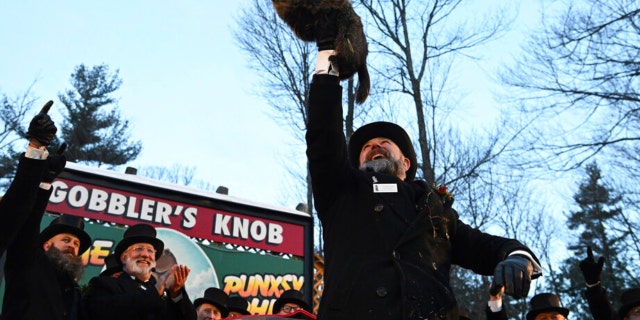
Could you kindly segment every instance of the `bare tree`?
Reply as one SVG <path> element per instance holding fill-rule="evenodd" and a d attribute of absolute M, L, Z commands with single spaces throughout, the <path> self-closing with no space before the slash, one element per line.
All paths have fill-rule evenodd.
<path fill-rule="evenodd" d="M 537 123 L 528 132 L 528 139 L 523 142 L 523 149 L 529 152 L 529 162 L 523 164 L 534 168 L 544 162 L 544 167 L 556 170 L 567 170 L 577 168 L 597 154 L 606 151 L 614 151 L 613 146 L 637 146 L 640 139 L 637 129 L 640 121 L 638 84 L 640 73 L 640 27 L 637 22 L 640 14 L 640 3 L 633 0 L 582 0 L 558 2 L 554 5 L 566 4 L 563 14 L 557 17 L 551 16 L 545 18 L 544 30 L 535 32 L 525 47 L 519 60 L 504 71 L 501 77 L 503 82 L 511 87 L 510 95 L 522 103 L 521 111 Z"/>
<path fill-rule="evenodd" d="M 24 93 L 13 98 L 3 95 L 0 101 L 0 150 L 3 150 L 0 154 L 0 190 L 7 187 L 16 169 L 18 152 L 15 145 L 24 138 L 26 131 L 25 120 L 29 115 L 28 113 L 31 109 L 35 99 L 31 95 L 31 90 L 32 84 Z"/>
<path fill-rule="evenodd" d="M 409 113 L 417 128 L 420 166 L 424 179 L 432 183 L 436 181 L 449 182 L 436 176 L 438 169 L 446 169 L 447 163 L 441 162 L 437 136 L 443 132 L 437 118 L 444 118 L 452 106 L 446 103 L 452 97 L 448 89 L 452 88 L 448 81 L 452 66 L 456 58 L 470 53 L 472 49 L 500 36 L 511 21 L 505 16 L 508 11 L 504 9 L 495 11 L 495 16 L 476 21 L 472 17 L 480 16 L 477 12 L 471 13 L 462 0 L 431 1 L 381 0 L 362 0 L 357 1 L 366 12 L 369 19 L 368 24 L 373 29 L 368 32 L 373 51 L 377 56 L 371 68 L 380 80 L 376 84 L 384 92 L 395 96 L 401 103 L 397 103 L 397 113 L 403 112 L 400 108 L 412 108 Z M 492 152 L 487 152 L 485 159 L 478 159 L 481 163 L 496 155 Z M 480 166 L 471 165 L 465 174 L 469 175 Z"/>

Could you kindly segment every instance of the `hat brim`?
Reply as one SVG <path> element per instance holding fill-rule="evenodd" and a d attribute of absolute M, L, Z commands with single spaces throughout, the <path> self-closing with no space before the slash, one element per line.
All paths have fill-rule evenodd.
<path fill-rule="evenodd" d="M 528 320 L 534 320 L 537 315 L 544 312 L 557 312 L 561 314 L 566 318 L 567 317 L 569 313 L 569 309 L 561 307 L 555 307 L 551 306 L 549 307 L 533 310 L 527 313 L 526 318 Z"/>
<path fill-rule="evenodd" d="M 383 137 L 392 140 L 399 148 L 402 152 L 404 156 L 410 160 L 410 167 L 407 171 L 405 181 L 412 181 L 415 177 L 417 169 L 417 157 L 412 143 L 408 135 L 404 129 L 398 125 L 393 123 L 383 121 L 370 123 L 361 127 L 353 133 L 349 141 L 348 148 L 350 163 L 356 168 L 360 167 L 359 159 L 362 148 L 366 142 L 374 138 Z"/>
<path fill-rule="evenodd" d="M 308 312 L 312 312 L 309 304 L 302 300 L 294 298 L 278 298 L 274 304 L 272 309 L 272 313 L 276 313 L 277 312 L 287 303 L 293 303 L 297 304 L 303 309 Z"/>
<path fill-rule="evenodd" d="M 130 246 L 136 243 L 147 243 L 152 245 L 156 251 L 155 256 L 156 260 L 160 258 L 163 252 L 164 248 L 164 243 L 159 239 L 154 237 L 146 236 L 133 236 L 127 237 L 122 239 L 118 244 L 114 252 L 116 256 L 119 263 L 120 263 L 120 257 L 125 250 Z"/>
<path fill-rule="evenodd" d="M 71 226 L 62 224 L 55 224 L 49 226 L 43 230 L 40 234 L 40 239 L 41 245 L 47 241 L 58 234 L 65 233 L 71 234 L 79 238 L 80 244 L 78 252 L 78 255 L 81 255 L 91 246 L 92 240 L 88 233 L 83 230 L 76 227 Z"/>
<path fill-rule="evenodd" d="M 201 304 L 206 303 L 216 306 L 220 311 L 223 318 L 224 318 L 228 317 L 229 311 L 225 306 L 215 301 L 205 298 L 198 298 L 194 300 L 193 304 L 195 309 L 197 309 Z"/>

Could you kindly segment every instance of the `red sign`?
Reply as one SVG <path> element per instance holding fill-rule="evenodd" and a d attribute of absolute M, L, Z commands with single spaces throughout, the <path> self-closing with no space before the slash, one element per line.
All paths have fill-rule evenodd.
<path fill-rule="evenodd" d="M 54 189 L 47 208 L 49 211 L 85 217 L 89 219 L 128 225 L 146 223 L 159 227 L 171 228 L 191 237 L 295 255 L 304 257 L 304 226 L 211 208 L 154 197 L 75 181 L 58 177 L 53 183 Z"/>

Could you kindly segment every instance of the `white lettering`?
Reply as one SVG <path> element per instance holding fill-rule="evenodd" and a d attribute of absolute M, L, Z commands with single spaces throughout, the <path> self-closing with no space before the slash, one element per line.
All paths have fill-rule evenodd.
<path fill-rule="evenodd" d="M 77 208 L 83 207 L 87 202 L 89 197 L 89 193 L 87 189 L 85 187 L 77 185 L 77 186 L 72 187 L 69 191 L 68 197 L 67 199 L 70 206 Z"/>
<path fill-rule="evenodd" d="M 162 202 L 157 202 L 156 205 L 156 215 L 155 222 L 159 223 L 163 223 L 167 225 L 170 225 L 170 220 L 169 218 L 171 214 L 172 210 L 171 206 L 169 204 Z"/>
<path fill-rule="evenodd" d="M 112 193 L 110 199 L 107 211 L 108 214 L 115 215 L 123 215 L 125 212 L 125 204 L 127 203 L 127 199 L 124 195 L 117 193 Z"/>
<path fill-rule="evenodd" d="M 238 217 L 234 217 L 233 224 L 233 232 L 232 236 L 238 238 L 244 239 L 248 239 L 249 231 L 249 220 L 247 219 L 242 219 Z"/>
<path fill-rule="evenodd" d="M 182 227 L 188 229 L 190 229 L 194 227 L 196 223 L 197 209 L 198 208 L 190 207 L 185 210 L 184 215 L 184 219 L 182 222 Z"/>
<path fill-rule="evenodd" d="M 147 221 L 152 221 L 153 219 L 153 215 L 152 215 L 154 207 L 155 201 L 143 198 L 141 201 L 140 215 L 140 219 Z"/>
<path fill-rule="evenodd" d="M 258 220 L 256 221 L 255 221 L 251 224 L 250 229 L 252 239 L 258 242 L 262 241 L 266 238 L 267 234 L 267 228 L 264 222 Z"/>
<path fill-rule="evenodd" d="M 228 224 L 231 218 L 230 216 L 226 216 L 221 214 L 217 214 L 216 217 L 214 227 L 214 234 L 219 234 L 227 236 L 231 235 L 230 234 L 230 230 L 229 232 Z"/>
<path fill-rule="evenodd" d="M 138 218 L 139 215 L 138 214 L 135 209 L 136 205 L 137 199 L 136 197 L 129 197 L 129 200 L 127 204 L 127 208 L 126 217 L 134 218 Z"/>
<path fill-rule="evenodd" d="M 269 230 L 268 231 L 268 236 L 267 243 L 276 245 L 284 243 L 283 242 L 283 229 L 282 225 L 270 223 L 268 225 Z"/>
<path fill-rule="evenodd" d="M 93 189 L 91 193 L 91 196 L 88 205 L 87 209 L 91 211 L 98 212 L 105 210 L 107 206 L 107 202 L 106 201 L 109 197 L 108 193 L 102 190 L 97 189 Z"/>
<path fill-rule="evenodd" d="M 67 195 L 68 185 L 61 181 L 57 180 L 52 183 L 53 190 L 51 196 L 48 200 L 52 203 L 60 203 L 64 201 Z"/>

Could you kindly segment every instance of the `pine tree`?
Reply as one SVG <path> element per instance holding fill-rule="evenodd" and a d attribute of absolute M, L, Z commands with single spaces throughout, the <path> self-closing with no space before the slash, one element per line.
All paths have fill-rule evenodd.
<path fill-rule="evenodd" d="M 141 150 L 141 143 L 137 141 L 130 141 L 128 130 L 129 121 L 121 119 L 117 106 L 117 101 L 112 95 L 120 86 L 122 82 L 118 75 L 118 70 L 111 74 L 107 65 L 99 65 L 89 69 L 82 64 L 75 68 L 70 80 L 73 88 L 58 96 L 61 101 L 67 109 L 67 114 L 59 132 L 59 138 L 68 144 L 66 155 L 68 160 L 76 162 L 86 162 L 101 165 L 115 166 L 124 164 L 136 158 Z"/>
<path fill-rule="evenodd" d="M 616 231 L 615 221 L 623 213 L 620 205 L 622 197 L 604 183 L 601 172 L 596 163 L 592 163 L 586 167 L 587 178 L 580 184 L 578 192 L 572 197 L 580 209 L 569 214 L 566 226 L 577 236 L 568 246 L 568 250 L 574 253 L 562 264 L 560 273 L 563 280 L 557 289 L 563 303 L 571 310 L 572 318 L 581 319 L 586 319 L 591 317 L 584 295 L 586 285 L 578 263 L 587 257 L 587 246 L 591 247 L 596 258 L 605 257 L 605 262 L 602 274 L 602 283 L 610 292 L 612 298 L 618 296 L 618 290 L 626 287 L 625 266 L 620 258 L 625 249 L 623 239 L 625 235 Z M 613 299 L 614 305 L 617 299 Z"/>

